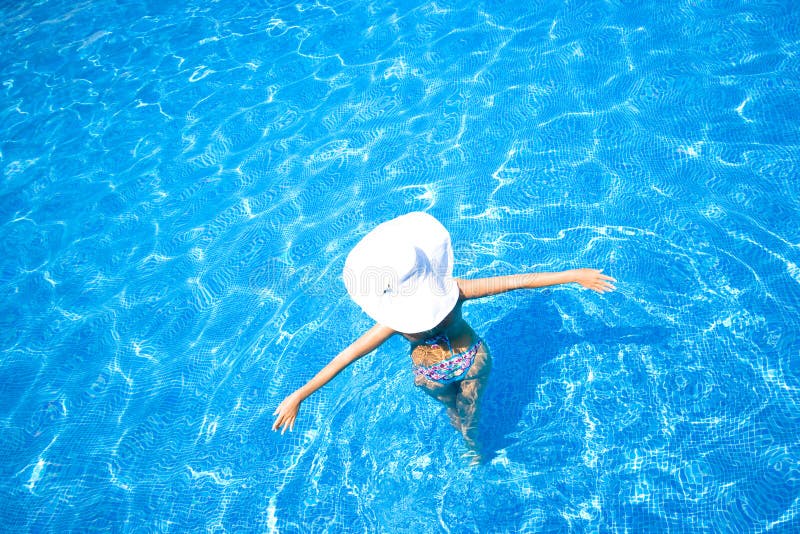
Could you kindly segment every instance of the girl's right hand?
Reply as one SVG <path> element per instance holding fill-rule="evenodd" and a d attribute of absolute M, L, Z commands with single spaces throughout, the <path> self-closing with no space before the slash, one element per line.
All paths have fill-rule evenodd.
<path fill-rule="evenodd" d="M 281 435 L 283 435 L 287 428 L 292 431 L 302 400 L 298 394 L 295 392 L 285 398 L 278 406 L 273 414 L 276 418 L 271 430 L 275 431 L 282 427 Z"/>
<path fill-rule="evenodd" d="M 584 268 L 573 270 L 574 280 L 577 283 L 588 289 L 601 293 L 612 291 L 616 289 L 612 282 L 616 281 L 615 279 L 602 273 L 602 270 Z"/>

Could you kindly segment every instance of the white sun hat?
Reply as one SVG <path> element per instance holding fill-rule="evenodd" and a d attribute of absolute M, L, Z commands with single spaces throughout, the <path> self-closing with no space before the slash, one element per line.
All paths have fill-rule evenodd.
<path fill-rule="evenodd" d="M 398 332 L 411 334 L 427 331 L 439 324 L 454 309 L 459 297 L 459 289 L 452 275 L 454 261 L 450 235 L 444 226 L 432 216 L 422 212 L 413 212 L 380 224 L 365 236 L 347 256 L 343 273 L 344 283 L 351 298 L 375 321 Z"/>

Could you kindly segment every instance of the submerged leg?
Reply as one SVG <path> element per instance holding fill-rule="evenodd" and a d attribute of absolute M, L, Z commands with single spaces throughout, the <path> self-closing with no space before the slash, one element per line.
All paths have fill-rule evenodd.
<path fill-rule="evenodd" d="M 462 426 L 461 431 L 467 445 L 476 456 L 476 460 L 480 461 L 480 444 L 478 440 L 478 422 L 481 397 L 487 383 L 491 366 L 491 355 L 484 349 L 476 357 L 476 361 L 469 373 L 468 378 L 459 383 L 459 389 L 456 398 L 456 406 Z"/>
<path fill-rule="evenodd" d="M 458 384 L 438 384 L 434 382 L 425 380 L 425 383 L 418 383 L 427 394 L 441 403 L 445 405 L 448 417 L 452 426 L 461 433 L 462 426 L 457 407 L 457 397 L 459 389 Z"/>
<path fill-rule="evenodd" d="M 477 435 L 480 400 L 481 395 L 485 385 L 486 377 L 462 381 L 460 391 L 456 399 L 456 405 L 462 425 L 461 431 L 467 445 L 471 449 L 478 452 L 480 448 Z"/>

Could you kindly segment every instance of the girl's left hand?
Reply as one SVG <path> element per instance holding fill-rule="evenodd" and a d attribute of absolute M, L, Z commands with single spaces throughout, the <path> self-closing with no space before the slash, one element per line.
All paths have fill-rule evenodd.
<path fill-rule="evenodd" d="M 285 398 L 278 406 L 273 414 L 276 418 L 272 427 L 273 432 L 283 427 L 281 432 L 282 436 L 288 428 L 292 432 L 302 400 L 296 391 Z"/>

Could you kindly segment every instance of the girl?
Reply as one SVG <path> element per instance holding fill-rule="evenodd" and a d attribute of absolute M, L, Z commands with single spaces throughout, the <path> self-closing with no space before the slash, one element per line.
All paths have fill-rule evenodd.
<path fill-rule="evenodd" d="M 613 290 L 614 279 L 595 269 L 578 269 L 548 273 L 531 273 L 469 280 L 452 278 L 453 254 L 449 232 L 435 219 L 426 213 L 414 212 L 379 225 L 362 239 L 351 252 L 346 261 L 343 276 L 349 296 L 377 323 L 336 356 L 310 381 L 286 397 L 276 409 L 273 430 L 292 430 L 302 401 L 327 383 L 352 362 L 373 351 L 393 335 L 399 334 L 409 340 L 415 384 L 446 406 L 451 423 L 463 436 L 468 447 L 479 457 L 476 435 L 479 400 L 491 367 L 491 355 L 486 345 L 462 317 L 461 308 L 464 301 L 524 288 L 535 288 L 575 282 L 600 293 Z"/>

